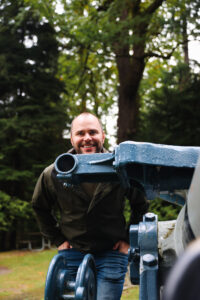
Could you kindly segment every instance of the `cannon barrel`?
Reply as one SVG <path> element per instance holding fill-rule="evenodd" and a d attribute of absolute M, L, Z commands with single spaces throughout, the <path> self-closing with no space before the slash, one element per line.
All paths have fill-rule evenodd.
<path fill-rule="evenodd" d="M 199 299 L 199 289 L 200 267 L 200 239 L 198 239 L 192 243 L 191 243 L 184 253 L 179 258 L 171 271 L 164 289 L 164 293 L 162 299 L 163 300 L 184 300 Z"/>
<path fill-rule="evenodd" d="M 160 271 L 164 280 L 165 280 L 166 270 L 172 267 L 175 261 L 185 250 L 192 241 L 200 237 L 200 212 L 199 208 L 200 198 L 199 194 L 200 176 L 200 159 L 199 157 L 188 193 L 186 197 L 186 201 L 179 214 L 177 220 L 172 221 L 168 221 L 158 222 L 158 246 L 160 257 L 160 261 L 159 265 Z"/>
<path fill-rule="evenodd" d="M 186 202 L 179 214 L 177 219 L 174 223 L 174 228 L 166 238 L 162 238 L 167 235 L 165 233 L 159 241 L 160 243 L 159 247 L 161 251 L 161 256 L 165 265 L 167 264 L 173 266 L 172 273 L 167 279 L 167 283 L 165 288 L 164 299 L 175 300 L 173 299 L 180 300 L 199 299 L 199 283 L 200 267 L 200 227 L 200 211 L 199 207 L 200 199 L 199 189 L 200 183 L 200 158 L 197 163 L 188 194 Z M 171 254 L 173 251 L 178 260 L 174 266 L 173 265 L 173 260 Z"/>
<path fill-rule="evenodd" d="M 199 207 L 200 201 L 200 195 L 199 191 L 200 181 L 200 158 L 199 160 L 193 176 L 189 191 L 188 192 L 187 199 L 186 203 L 181 210 L 177 219 L 175 230 L 175 239 L 176 241 L 175 246 L 176 252 L 177 254 L 181 254 L 190 242 L 198 237 L 200 237 L 200 211 Z"/>
<path fill-rule="evenodd" d="M 153 199 L 162 193 L 164 199 L 174 202 L 181 202 L 180 196 L 172 197 L 174 190 L 188 189 L 190 185 L 193 174 L 200 152 L 200 147 L 173 146 L 138 142 L 123 142 L 116 147 L 113 153 L 80 154 L 74 155 L 67 153 L 62 154 L 58 156 L 55 162 L 55 168 L 58 174 L 57 177 L 67 184 L 78 184 L 82 182 L 109 182 L 118 181 L 126 188 L 133 184 L 135 184 L 143 189 L 146 193 L 148 200 Z"/>

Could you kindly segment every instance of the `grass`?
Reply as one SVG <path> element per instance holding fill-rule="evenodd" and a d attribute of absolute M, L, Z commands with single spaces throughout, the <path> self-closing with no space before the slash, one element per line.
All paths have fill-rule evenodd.
<path fill-rule="evenodd" d="M 48 267 L 49 263 L 54 255 L 56 254 L 56 250 L 49 251 L 36 252 L 22 251 L 16 251 L 6 252 L 0 253 L 0 266 L 6 268 L 7 268 L 7 272 L 1 275 L 0 276 L 0 299 L 5 299 L 34 300 L 39 300 L 43 299 L 43 293 L 46 274 Z"/>
<path fill-rule="evenodd" d="M 47 250 L 40 252 L 20 251 L 0 252 L 0 300 L 43 300 L 45 280 L 48 268 L 50 262 L 53 257 L 57 252 L 56 250 Z M 123 291 L 122 300 L 134 300 L 138 299 L 138 288 L 133 287 Z"/>
<path fill-rule="evenodd" d="M 139 291 L 138 287 L 134 286 L 136 287 L 133 287 L 123 291 L 122 297 L 121 300 L 138 300 L 139 298 Z"/>

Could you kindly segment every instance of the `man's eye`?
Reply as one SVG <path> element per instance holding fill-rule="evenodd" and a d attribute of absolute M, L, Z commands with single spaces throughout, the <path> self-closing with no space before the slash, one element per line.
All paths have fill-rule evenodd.
<path fill-rule="evenodd" d="M 94 129 L 93 131 L 90 131 L 90 135 L 95 135 L 97 133 Z"/>
<path fill-rule="evenodd" d="M 83 136 L 85 134 L 82 132 L 78 132 L 77 135 L 79 136 Z"/>

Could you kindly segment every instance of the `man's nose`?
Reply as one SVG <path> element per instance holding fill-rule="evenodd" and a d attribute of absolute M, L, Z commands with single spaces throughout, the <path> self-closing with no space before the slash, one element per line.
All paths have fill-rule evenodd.
<path fill-rule="evenodd" d="M 91 135 L 88 133 L 87 132 L 84 136 L 84 140 L 86 141 L 91 140 Z"/>

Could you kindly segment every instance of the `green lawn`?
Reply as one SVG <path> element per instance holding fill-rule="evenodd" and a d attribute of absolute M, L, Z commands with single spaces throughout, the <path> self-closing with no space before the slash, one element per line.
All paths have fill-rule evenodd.
<path fill-rule="evenodd" d="M 57 252 L 56 250 L 46 250 L 41 252 L 17 251 L 4 252 L 0 252 L 0 300 L 43 300 L 44 288 L 46 275 L 50 261 Z M 122 300 L 134 300 L 138 299 L 138 288 L 134 287 L 128 289 L 123 292 Z"/>

